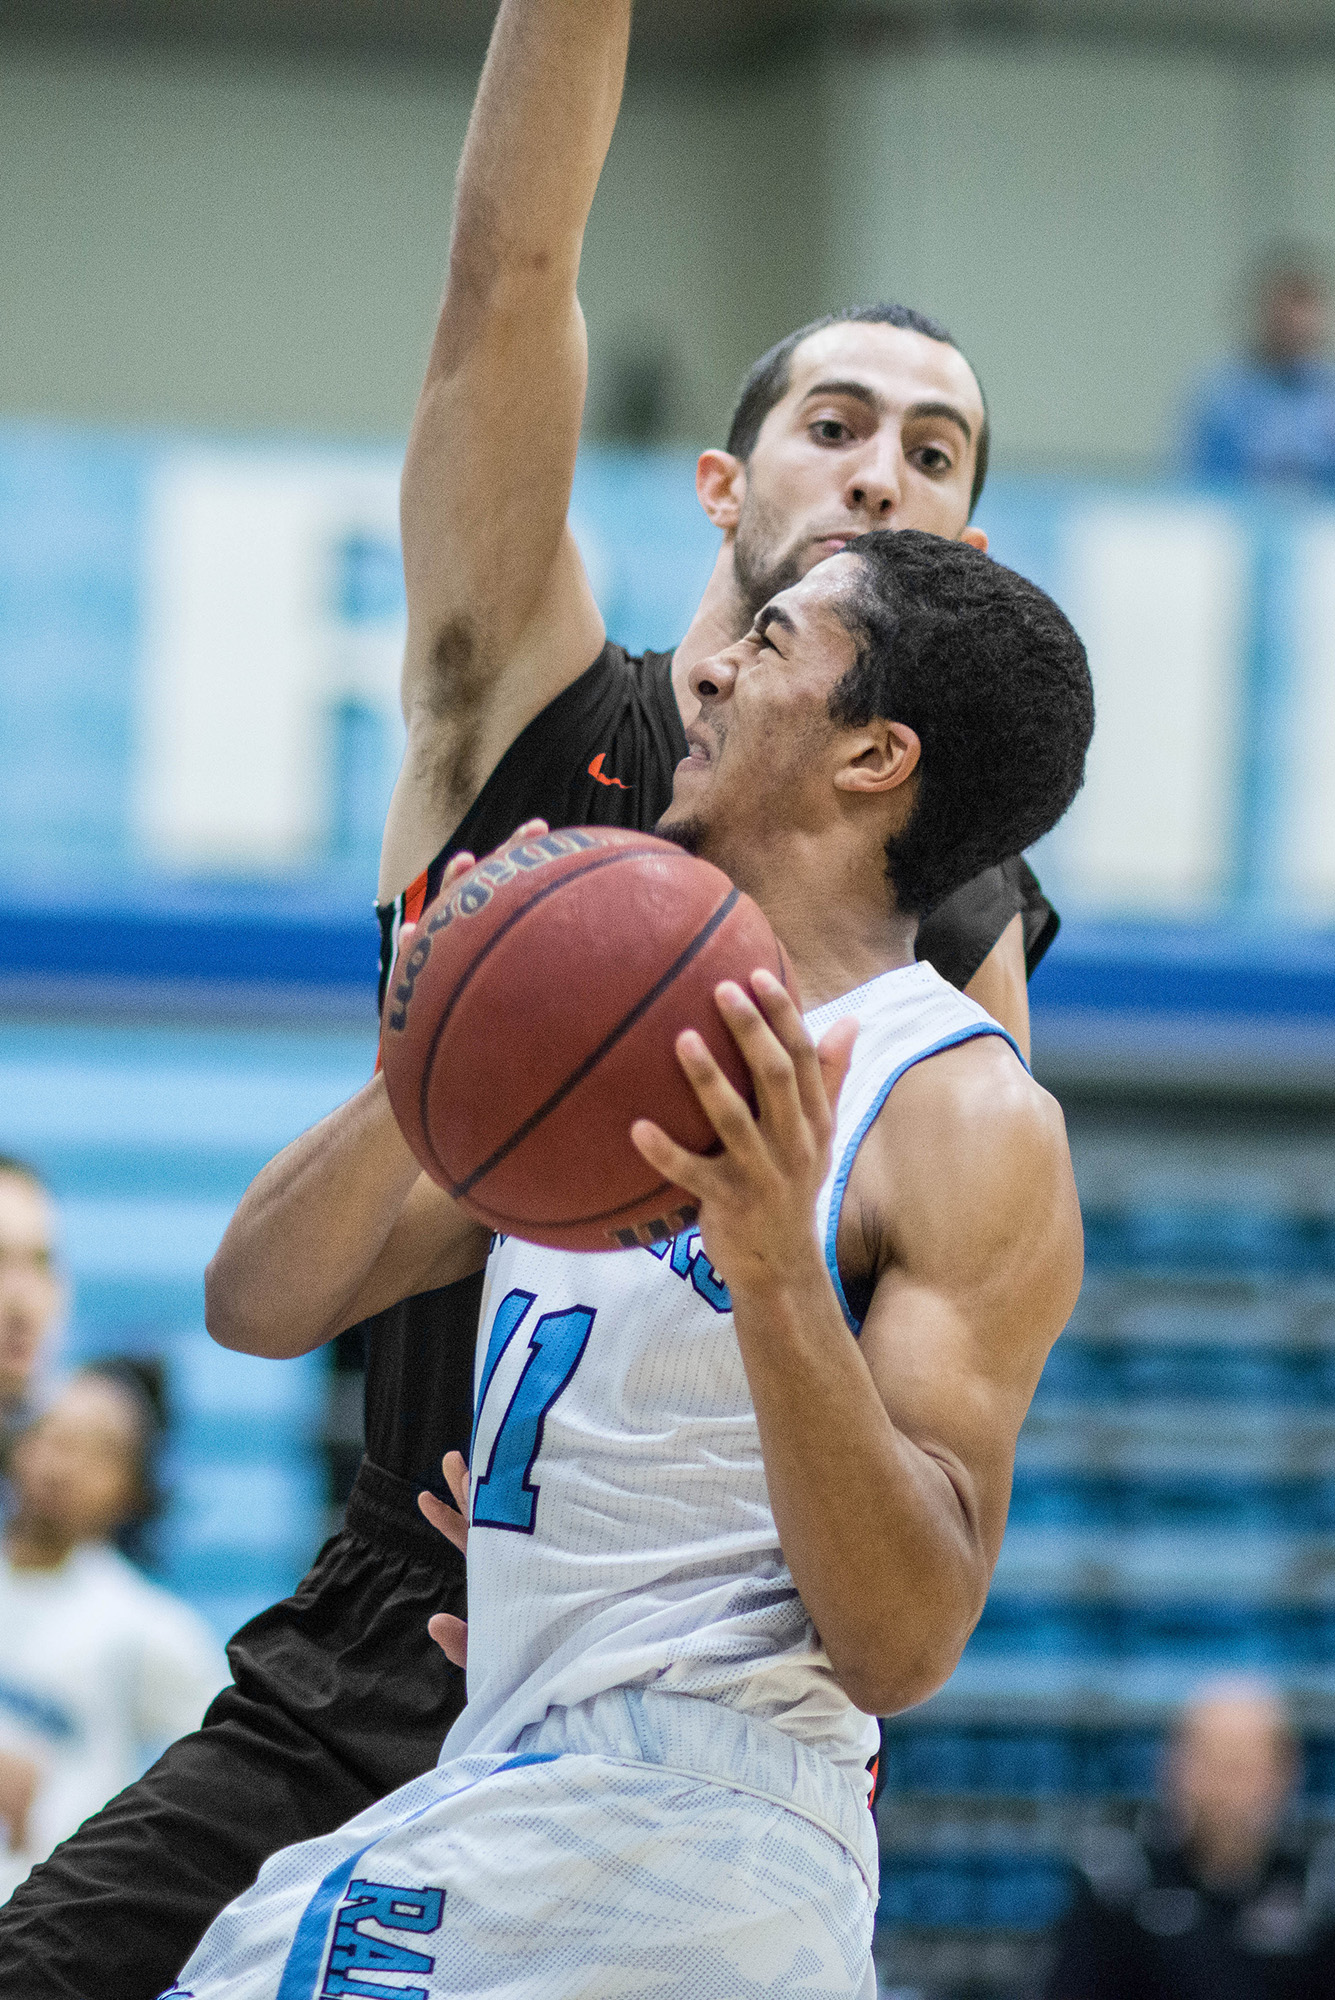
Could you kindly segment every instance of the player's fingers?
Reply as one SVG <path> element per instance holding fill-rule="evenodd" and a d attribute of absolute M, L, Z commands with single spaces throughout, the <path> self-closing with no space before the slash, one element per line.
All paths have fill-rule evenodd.
<path fill-rule="evenodd" d="M 512 841 L 524 840 L 545 834 L 549 831 L 548 822 L 541 818 L 534 818 L 527 821 L 520 826 L 512 837 Z"/>
<path fill-rule="evenodd" d="M 637 1150 L 650 1166 L 664 1178 L 700 1199 L 704 1198 L 708 1176 L 709 1162 L 679 1145 L 650 1120 L 642 1118 L 634 1121 L 630 1129 L 630 1137 Z"/>
<path fill-rule="evenodd" d="M 724 981 L 715 990 L 715 1002 L 747 1062 L 752 1075 L 761 1129 L 785 1149 L 801 1139 L 803 1109 L 793 1059 L 750 994 L 734 981 Z"/>
<path fill-rule="evenodd" d="M 447 1486 L 461 1513 L 467 1518 L 469 1513 L 470 1477 L 468 1465 L 460 1451 L 452 1450 L 442 1458 L 442 1472 Z"/>
<path fill-rule="evenodd" d="M 476 857 L 471 851 L 461 850 L 450 858 L 441 878 L 441 889 L 443 890 L 476 865 Z"/>
<path fill-rule="evenodd" d="M 419 1509 L 431 1525 L 462 1553 L 466 1553 L 468 1526 L 466 1515 L 448 1505 L 437 1496 L 426 1490 L 418 1494 Z"/>
<path fill-rule="evenodd" d="M 428 1621 L 427 1628 L 429 1635 L 455 1666 L 465 1669 L 467 1662 L 468 1628 L 466 1622 L 450 1614 L 436 1613 Z"/>
<path fill-rule="evenodd" d="M 715 1060 L 703 1038 L 695 1030 L 686 1030 L 677 1036 L 676 1047 L 678 1060 L 717 1136 L 728 1153 L 739 1163 L 757 1163 L 768 1158 L 768 1149 L 749 1106 L 733 1086 Z"/>
<path fill-rule="evenodd" d="M 765 968 L 760 968 L 752 976 L 752 987 L 758 1004 L 773 1034 L 785 1051 L 792 1065 L 797 1096 L 802 1112 L 822 1139 L 828 1136 L 830 1117 L 830 1102 L 823 1082 L 821 1066 L 816 1047 L 794 999 L 782 982 Z"/>

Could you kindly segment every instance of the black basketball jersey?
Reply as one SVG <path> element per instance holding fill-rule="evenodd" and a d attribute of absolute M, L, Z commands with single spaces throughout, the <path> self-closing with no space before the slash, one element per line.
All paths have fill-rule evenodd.
<path fill-rule="evenodd" d="M 381 907 L 380 997 L 383 1002 L 401 923 L 414 921 L 435 893 L 450 857 L 463 850 L 482 856 L 502 843 L 526 819 L 541 817 L 554 827 L 596 823 L 651 831 L 670 801 L 675 767 L 689 752 L 671 680 L 672 654 L 652 653 L 636 658 L 609 641 L 593 665 L 527 725 L 496 766 L 464 818 L 431 864 L 392 905 Z M 483 1282 L 477 1277 L 406 1300 L 363 1323 L 367 1456 L 404 1480 L 441 1490 L 440 1457 L 452 1448 L 467 1452 L 471 1432 L 473 1352 Z M 944 902 L 919 926 L 918 954 L 958 987 L 965 986 L 1016 913 L 1024 918 L 1027 969 L 1031 973 L 1057 932 L 1058 918 L 1022 857 L 981 873 Z"/>

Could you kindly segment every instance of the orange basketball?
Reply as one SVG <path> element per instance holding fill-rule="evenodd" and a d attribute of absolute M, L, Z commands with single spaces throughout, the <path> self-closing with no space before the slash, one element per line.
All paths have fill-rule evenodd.
<path fill-rule="evenodd" d="M 493 1229 L 561 1249 L 605 1250 L 664 1240 L 696 1219 L 692 1197 L 656 1176 L 629 1141 L 631 1123 L 645 1115 L 694 1152 L 718 1142 L 674 1054 L 676 1037 L 687 1025 L 699 1031 L 733 1084 L 750 1098 L 750 1073 L 714 1002 L 713 991 L 724 977 L 746 984 L 757 967 L 785 977 L 784 957 L 765 916 L 717 868 L 654 836 L 618 829 L 576 828 L 508 844 L 449 886 L 424 913 L 387 998 L 382 1041 L 385 1080 L 394 1114 L 424 1170 L 480 1221 Z"/>

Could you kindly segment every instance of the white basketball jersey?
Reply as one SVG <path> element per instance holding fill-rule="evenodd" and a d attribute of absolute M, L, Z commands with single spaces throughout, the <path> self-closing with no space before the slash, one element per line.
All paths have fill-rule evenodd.
<path fill-rule="evenodd" d="M 468 1705 L 448 1737 L 445 1754 L 503 1751 L 553 1707 L 576 1705 L 609 1688 L 645 1684 L 716 1700 L 762 1717 L 861 1774 L 877 1745 L 876 1723 L 854 1708 L 838 1685 L 782 1555 L 768 1497 L 757 1423 L 724 1286 L 692 1230 L 649 1248 L 591 1255 L 551 1251 L 514 1238 L 496 1239 L 490 1256 L 478 1342 L 468 1575 L 469 1619 Z M 855 1013 L 861 1026 L 838 1111 L 832 1170 L 818 1198 L 817 1225 L 841 1308 L 854 1332 L 859 1325 L 838 1277 L 834 1246 L 842 1197 L 858 1148 L 898 1077 L 915 1063 L 955 1043 L 1004 1031 L 925 963 L 892 970 L 805 1017 L 817 1039 L 841 1016 Z"/>

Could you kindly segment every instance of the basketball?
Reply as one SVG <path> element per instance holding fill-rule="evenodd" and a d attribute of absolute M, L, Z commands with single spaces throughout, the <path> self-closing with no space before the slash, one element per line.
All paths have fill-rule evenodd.
<path fill-rule="evenodd" d="M 691 1196 L 655 1175 L 630 1142 L 631 1123 L 645 1115 L 693 1152 L 709 1151 L 717 1139 L 676 1058 L 675 1039 L 686 1026 L 699 1031 L 732 1084 L 750 1099 L 750 1073 L 712 998 L 720 979 L 746 982 L 759 966 L 786 975 L 782 952 L 765 916 L 721 871 L 657 837 L 619 829 L 583 827 L 511 843 L 477 865 L 428 906 L 396 976 L 384 1019 L 383 1065 L 392 1111 L 424 1170 L 488 1228 L 560 1249 L 609 1250 L 666 1240 L 696 1219 Z"/>

